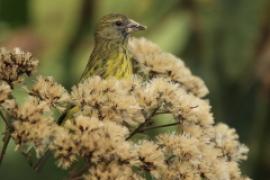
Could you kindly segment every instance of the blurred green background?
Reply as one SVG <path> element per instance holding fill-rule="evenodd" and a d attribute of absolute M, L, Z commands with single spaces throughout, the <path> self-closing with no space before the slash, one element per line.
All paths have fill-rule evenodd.
<path fill-rule="evenodd" d="M 242 142 L 250 147 L 249 160 L 241 164 L 244 173 L 255 179 L 270 179 L 270 97 L 270 0 L 148 0 L 56 0 L 52 1 L 44 0 L 0 0 L 0 46 L 13 47 L 18 46 L 25 50 L 30 51 L 41 60 L 39 72 L 45 75 L 52 75 L 68 89 L 77 82 L 90 54 L 93 43 L 93 33 L 96 22 L 100 16 L 113 12 L 123 13 L 149 27 L 145 33 L 136 34 L 136 36 L 144 36 L 161 46 L 165 50 L 175 54 L 183 59 L 191 69 L 193 73 L 203 78 L 210 90 L 210 100 L 216 121 L 228 123 L 232 127 L 236 128 Z M 0 180 L 37 179 L 61 179 L 65 176 L 63 171 L 57 170 L 52 159 L 41 173 L 34 172 L 28 165 L 22 155 L 14 151 L 14 145 L 9 147 L 8 152 L 0 169 Z M 3 124 L 0 127 L 3 133 Z"/>

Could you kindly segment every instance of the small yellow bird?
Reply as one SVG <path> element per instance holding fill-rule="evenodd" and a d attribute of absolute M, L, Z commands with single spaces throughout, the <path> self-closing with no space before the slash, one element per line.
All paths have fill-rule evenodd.
<path fill-rule="evenodd" d="M 96 30 L 95 35 L 95 45 L 91 55 L 88 63 L 82 75 L 81 80 L 82 80 L 94 75 L 98 75 L 104 78 L 112 76 L 118 79 L 124 78 L 128 78 L 132 76 L 132 67 L 131 56 L 127 48 L 128 40 L 130 33 L 146 29 L 146 27 L 130 19 L 124 15 L 118 14 L 110 14 L 101 18 Z"/>
<path fill-rule="evenodd" d="M 131 78 L 133 73 L 132 64 L 132 56 L 128 50 L 128 39 L 130 34 L 134 32 L 147 29 L 146 27 L 140 24 L 124 15 L 120 14 L 110 14 L 101 18 L 97 26 L 95 34 L 95 45 L 86 67 L 81 77 L 80 81 L 81 81 L 95 75 L 97 75 L 103 78 L 114 77 L 118 79 L 127 78 Z M 64 120 L 72 116 L 74 113 L 79 111 L 79 107 L 75 106 L 68 109 L 58 120 L 58 124 L 62 124 Z"/>

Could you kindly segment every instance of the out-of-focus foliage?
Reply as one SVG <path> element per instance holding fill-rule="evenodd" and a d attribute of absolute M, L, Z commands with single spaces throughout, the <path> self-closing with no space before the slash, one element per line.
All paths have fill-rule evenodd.
<path fill-rule="evenodd" d="M 112 12 L 118 12 L 126 14 L 130 17 L 148 26 L 148 31 L 137 35 L 146 37 L 157 43 L 164 49 L 174 53 L 183 58 L 192 71 L 204 78 L 210 91 L 210 99 L 216 119 L 226 122 L 238 130 L 241 140 L 250 147 L 249 160 L 244 169 L 249 176 L 255 179 L 263 179 L 270 176 L 270 145 L 269 141 L 270 115 L 269 105 L 270 99 L 270 8 L 269 0 L 188 0 L 146 0 L 142 1 L 132 0 L 83 0 L 79 1 L 73 0 L 57 0 L 53 1 L 41 0 L 0 0 L 0 46 L 10 47 L 19 46 L 26 50 L 30 51 L 41 60 L 41 67 L 43 74 L 56 76 L 57 81 L 64 83 L 68 89 L 76 83 L 86 63 L 93 44 L 93 34 L 95 23 L 100 16 Z M 53 163 L 49 163 L 41 174 L 35 174 L 20 155 L 14 152 L 14 147 L 11 146 L 0 170 L 0 179 L 18 179 L 22 176 L 26 179 L 56 179 L 61 176 L 61 172 L 57 171 Z M 10 167 L 16 167 L 16 173 Z"/>

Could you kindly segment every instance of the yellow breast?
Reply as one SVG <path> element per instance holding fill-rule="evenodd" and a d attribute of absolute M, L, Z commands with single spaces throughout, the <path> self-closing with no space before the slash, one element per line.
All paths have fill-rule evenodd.
<path fill-rule="evenodd" d="M 104 78 L 113 77 L 117 78 L 118 79 L 127 78 L 131 78 L 133 73 L 131 59 L 127 53 L 122 52 L 114 55 L 112 55 L 112 57 L 108 59 L 106 65 L 105 64 L 105 69 L 106 69 L 103 76 Z"/>
<path fill-rule="evenodd" d="M 87 65 L 82 75 L 81 80 L 85 79 L 89 77 L 97 75 L 103 78 L 114 77 L 118 79 L 127 78 L 131 78 L 133 74 L 132 63 L 132 59 L 127 47 L 127 40 L 123 41 L 120 41 L 106 40 L 103 39 L 98 41 L 97 42 L 90 57 Z"/>

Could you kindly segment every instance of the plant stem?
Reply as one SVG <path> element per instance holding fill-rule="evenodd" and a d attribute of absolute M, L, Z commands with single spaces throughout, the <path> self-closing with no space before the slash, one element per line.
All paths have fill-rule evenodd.
<path fill-rule="evenodd" d="M 0 116 L 3 120 L 6 126 L 5 129 L 6 127 L 5 133 L 4 131 L 3 146 L 0 153 L 0 166 L 2 162 L 7 149 L 9 143 L 11 139 L 11 134 L 14 130 L 11 124 L 5 116 L 1 110 L 0 111 Z M 32 161 L 31 159 L 27 153 L 22 153 L 23 155 L 27 160 L 30 166 L 32 167 Z"/>
<path fill-rule="evenodd" d="M 125 139 L 128 140 L 134 136 L 135 134 L 139 132 L 141 128 L 146 124 L 144 123 L 141 124 Z M 146 122 L 146 121 L 145 120 L 145 122 Z"/>
<path fill-rule="evenodd" d="M 33 166 L 33 169 L 37 172 L 39 172 L 48 159 L 49 157 L 49 151 L 47 150 L 45 154 L 39 159 L 38 159 L 37 163 Z"/>
<path fill-rule="evenodd" d="M 24 156 L 28 163 L 30 167 L 33 167 L 33 161 L 30 154 L 29 155 L 29 151 L 28 153 L 22 152 L 23 157 Z"/>
<path fill-rule="evenodd" d="M 157 108 L 153 110 L 153 112 L 148 116 L 150 117 L 146 118 L 146 120 L 141 124 L 132 132 L 131 133 L 126 139 L 127 140 L 128 140 L 133 137 L 136 133 L 140 132 L 140 131 L 152 118 L 156 113 L 158 111 L 159 107 L 157 107 Z"/>
<path fill-rule="evenodd" d="M 82 174 L 83 174 L 90 168 L 90 164 L 88 162 L 85 166 L 80 169 L 76 171 L 71 172 L 71 174 L 70 174 L 68 179 L 71 180 L 79 180 L 83 179 Z"/>
<path fill-rule="evenodd" d="M 4 122 L 7 128 L 11 131 L 12 129 L 12 127 L 10 123 L 4 115 L 2 111 L 0 109 L 0 116 Z"/>
<path fill-rule="evenodd" d="M 5 135 L 3 139 L 3 146 L 1 150 L 0 157 L 0 166 L 2 162 L 7 149 L 9 143 L 11 138 L 11 135 L 8 129 L 6 129 Z"/>
<path fill-rule="evenodd" d="M 0 115 L 4 122 L 5 122 L 6 128 L 4 135 L 3 142 L 3 146 L 1 150 L 0 157 L 0 166 L 2 162 L 7 149 L 9 143 L 11 138 L 11 134 L 10 132 L 12 128 L 11 125 L 2 112 L 0 110 Z"/>
<path fill-rule="evenodd" d="M 161 125 L 148 127 L 142 129 L 141 128 L 139 132 L 142 132 L 154 129 L 166 127 L 178 125 L 180 122 L 177 122 L 173 123 Z"/>

